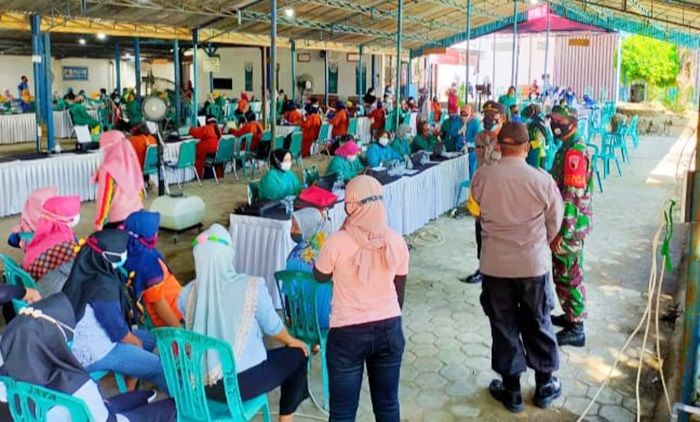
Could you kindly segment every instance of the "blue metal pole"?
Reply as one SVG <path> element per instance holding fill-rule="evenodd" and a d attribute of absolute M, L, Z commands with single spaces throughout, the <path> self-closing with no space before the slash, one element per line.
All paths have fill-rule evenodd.
<path fill-rule="evenodd" d="M 364 95 L 365 73 L 363 63 L 363 45 L 360 45 L 359 48 L 359 64 L 358 62 L 359 71 L 357 75 L 358 79 L 358 88 L 359 92 L 357 93 L 360 98 Z"/>
<path fill-rule="evenodd" d="M 181 120 L 181 104 L 180 91 L 182 86 L 181 79 L 180 50 L 179 52 L 179 40 L 173 40 L 173 59 L 174 65 L 175 99 L 175 119 L 177 124 L 179 125 Z"/>
<path fill-rule="evenodd" d="M 116 42 L 115 47 L 115 54 L 114 58 L 115 74 L 115 82 L 116 90 L 120 96 L 122 91 L 121 84 L 121 59 L 120 44 Z"/>
<path fill-rule="evenodd" d="M 410 97 L 412 81 L 412 58 L 409 58 L 409 60 L 407 64 L 407 78 L 406 85 L 404 91 L 404 97 L 408 98 L 409 97 Z"/>
<path fill-rule="evenodd" d="M 37 136 L 38 132 L 37 128 L 42 121 L 41 102 L 40 103 L 41 91 L 42 60 L 43 60 L 41 45 L 41 33 L 40 31 L 41 15 L 32 15 L 30 18 L 30 25 L 32 33 L 33 65 L 33 78 L 34 86 L 35 108 L 35 117 L 36 125 L 35 129 L 36 143 L 36 151 L 39 152 L 41 147 L 41 139 Z M 19 96 L 21 97 L 22 92 L 18 92 Z"/>
<path fill-rule="evenodd" d="M 276 135 L 277 111 L 277 98 L 278 94 L 277 79 L 277 49 L 276 45 L 277 29 L 277 0 L 270 0 L 271 20 L 271 31 L 270 35 L 271 41 L 270 63 L 271 91 L 271 105 L 270 109 L 271 131 L 271 139 L 274 139 Z"/>
<path fill-rule="evenodd" d="M 327 108 L 329 104 L 329 94 L 328 96 L 329 88 L 329 64 L 328 59 L 329 51 L 325 49 L 324 54 L 324 103 Z"/>
<path fill-rule="evenodd" d="M 517 30 L 517 8 L 518 0 L 514 0 L 513 17 L 514 20 L 513 25 L 513 34 L 512 47 L 511 80 L 511 86 L 516 86 L 516 67 L 515 63 L 516 57 Z"/>
<path fill-rule="evenodd" d="M 469 86 L 470 82 L 469 61 L 470 51 L 471 29 L 471 20 L 472 0 L 467 0 L 467 16 L 466 29 L 467 33 L 466 50 L 466 60 L 465 95 L 465 104 L 469 103 Z"/>
<path fill-rule="evenodd" d="M 545 48 L 544 63 L 543 86 L 542 98 L 544 98 L 544 95 L 547 91 L 549 83 L 551 82 L 547 76 L 548 74 L 548 56 L 549 52 L 550 30 L 550 14 L 551 10 L 549 4 L 547 4 L 547 10 L 546 33 Z"/>
<path fill-rule="evenodd" d="M 375 90 L 375 92 L 378 88 L 378 83 L 376 79 L 376 57 L 373 53 L 373 55 L 371 55 L 371 70 L 372 74 L 371 76 L 372 86 Z"/>
<path fill-rule="evenodd" d="M 190 116 L 191 116 L 191 125 L 196 128 L 197 124 L 198 100 L 198 73 L 197 56 L 198 36 L 199 34 L 197 29 L 192 29 L 193 51 L 193 71 L 192 73 L 193 87 Z"/>
<path fill-rule="evenodd" d="M 52 103 L 50 99 L 50 93 L 52 92 L 51 51 L 51 43 L 50 32 L 46 32 L 43 36 L 44 58 L 43 56 L 44 72 L 44 101 L 47 118 L 46 120 L 47 136 L 47 146 L 49 151 L 55 151 L 54 126 Z"/>
<path fill-rule="evenodd" d="M 141 70 L 140 47 L 140 40 L 137 36 L 134 41 L 135 77 L 136 81 L 135 84 L 136 94 L 136 98 L 140 98 L 141 94 Z"/>
<path fill-rule="evenodd" d="M 396 88 L 395 90 L 396 96 L 394 109 L 396 110 L 395 117 L 395 129 L 398 130 L 400 123 L 400 112 L 399 114 L 401 94 L 400 90 L 401 74 L 401 47 L 403 31 L 402 23 L 403 17 L 403 0 L 398 0 L 397 21 L 397 27 L 396 50 L 397 54 L 396 77 Z"/>
<path fill-rule="evenodd" d="M 291 40 L 291 95 L 292 100 L 296 102 L 296 59 L 297 53 L 296 48 L 296 44 L 295 40 Z"/>
<path fill-rule="evenodd" d="M 208 73 L 209 79 L 209 92 L 213 94 L 214 88 L 214 80 L 213 71 L 210 70 Z M 214 54 L 214 49 L 209 44 L 207 51 L 207 56 L 211 58 Z"/>

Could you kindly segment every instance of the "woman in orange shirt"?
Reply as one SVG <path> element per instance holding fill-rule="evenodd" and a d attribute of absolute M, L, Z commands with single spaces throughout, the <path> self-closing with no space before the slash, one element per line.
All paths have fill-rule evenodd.
<path fill-rule="evenodd" d="M 377 130 L 385 128 L 386 117 L 386 113 L 382 106 L 382 102 L 377 102 L 376 108 L 369 113 L 368 116 L 372 121 L 371 128 L 370 126 L 372 135 L 374 135 Z"/>
<path fill-rule="evenodd" d="M 348 115 L 343 101 L 338 101 L 335 108 L 336 112 L 334 118 L 330 122 L 333 127 L 332 133 L 333 139 L 347 134 L 349 123 Z"/>
<path fill-rule="evenodd" d="M 296 126 L 300 125 L 303 120 L 303 115 L 299 109 L 298 111 L 298 107 L 296 103 L 290 103 L 290 109 L 284 113 L 284 119 L 289 123 L 287 124 Z"/>
<path fill-rule="evenodd" d="M 436 122 L 440 122 L 441 120 L 442 111 L 440 102 L 439 102 L 437 97 L 434 97 L 432 101 L 433 121 Z"/>
<path fill-rule="evenodd" d="M 190 128 L 189 133 L 193 138 L 199 139 L 196 149 L 196 157 L 195 166 L 200 178 L 204 178 L 204 166 L 207 156 L 216 154 L 219 140 L 222 134 L 217 122 L 215 118 L 211 117 L 207 119 L 207 125 L 195 128 Z M 218 178 L 219 177 L 223 176 L 223 168 L 216 168 Z"/>
<path fill-rule="evenodd" d="M 259 122 L 255 121 L 250 121 L 245 123 L 238 129 L 230 129 L 229 134 L 239 137 L 252 132 L 253 135 L 250 148 L 250 151 L 257 151 L 258 148 L 261 141 L 264 130 L 262 126 Z M 241 144 L 241 149 L 245 148 L 245 144 Z"/>
<path fill-rule="evenodd" d="M 318 137 L 323 122 L 318 112 L 318 108 L 312 107 L 307 107 L 307 115 L 300 125 L 303 133 L 302 144 L 302 157 L 309 157 L 311 147 Z"/>
<path fill-rule="evenodd" d="M 134 149 L 138 158 L 141 168 L 145 167 L 144 166 L 146 153 L 148 146 L 157 144 L 156 139 L 151 135 L 150 135 L 148 130 L 144 124 L 140 124 L 131 131 L 132 135 L 129 137 L 129 141 Z"/>

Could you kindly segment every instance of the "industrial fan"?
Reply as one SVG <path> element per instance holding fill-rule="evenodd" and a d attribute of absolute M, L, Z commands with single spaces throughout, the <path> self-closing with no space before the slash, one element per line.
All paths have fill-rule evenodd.
<path fill-rule="evenodd" d="M 152 135 L 156 136 L 157 140 L 158 162 L 158 190 L 159 196 L 163 196 L 168 188 L 163 177 L 165 173 L 163 155 L 163 141 L 160 132 L 160 122 L 166 119 L 168 108 L 164 100 L 155 96 L 147 96 L 142 103 L 142 109 L 146 122 L 148 128 Z"/>

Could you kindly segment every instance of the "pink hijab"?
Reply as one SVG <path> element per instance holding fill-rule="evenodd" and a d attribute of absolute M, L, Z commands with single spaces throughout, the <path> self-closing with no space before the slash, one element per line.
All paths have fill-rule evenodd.
<path fill-rule="evenodd" d="M 349 156 L 358 154 L 362 149 L 353 141 L 349 141 L 344 144 L 336 149 L 335 155 L 345 158 Z"/>
<path fill-rule="evenodd" d="M 103 152 L 103 160 L 102 164 L 98 170 L 93 176 L 92 181 L 97 182 L 97 174 L 101 171 L 106 171 L 116 181 L 117 185 L 126 195 L 130 196 L 139 195 L 143 187 L 143 172 L 136 154 L 130 143 L 122 132 L 113 130 L 105 132 L 100 136 L 100 147 Z"/>
<path fill-rule="evenodd" d="M 33 191 L 26 200 L 21 213 L 19 224 L 12 230 L 14 233 L 25 232 L 33 232 L 42 214 L 42 206 L 47 199 L 58 195 L 58 189 L 55 187 L 51 187 L 47 188 L 43 188 Z"/>
<path fill-rule="evenodd" d="M 393 250 L 388 238 L 391 232 L 387 222 L 385 207 L 382 199 L 383 187 L 375 178 L 365 175 L 361 175 L 354 178 L 347 184 L 345 200 L 348 215 L 341 229 L 346 231 L 361 248 L 354 258 L 354 262 L 358 267 L 359 280 L 366 285 L 372 280 L 372 271 L 380 266 L 389 269 L 397 268 L 398 263 L 398 252 Z"/>
<path fill-rule="evenodd" d="M 74 234 L 69 224 L 79 216 L 81 200 L 79 196 L 55 196 L 45 201 L 42 210 L 42 216 L 37 225 L 33 239 L 28 245 L 22 265 L 26 269 L 42 254 L 56 245 L 66 242 L 74 242 L 75 238 Z"/>

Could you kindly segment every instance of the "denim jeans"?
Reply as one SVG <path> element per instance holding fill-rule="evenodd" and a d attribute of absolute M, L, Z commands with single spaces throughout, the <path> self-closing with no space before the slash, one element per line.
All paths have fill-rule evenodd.
<path fill-rule="evenodd" d="M 353 422 L 356 417 L 365 364 L 367 369 L 374 415 L 377 422 L 400 422 L 400 407 L 398 398 L 400 369 L 405 342 L 400 317 L 345 327 L 331 328 L 328 338 L 327 349 L 330 395 L 330 422 Z"/>
<path fill-rule="evenodd" d="M 133 334 L 140 338 L 143 343 L 143 349 L 130 344 L 119 343 L 104 357 L 98 361 L 86 367 L 87 372 L 102 371 L 112 371 L 129 376 L 147 380 L 155 384 L 159 390 L 167 392 L 167 385 L 161 363 L 159 357 L 152 352 L 155 348 L 155 342 L 151 334 L 145 330 L 134 330 Z"/>

